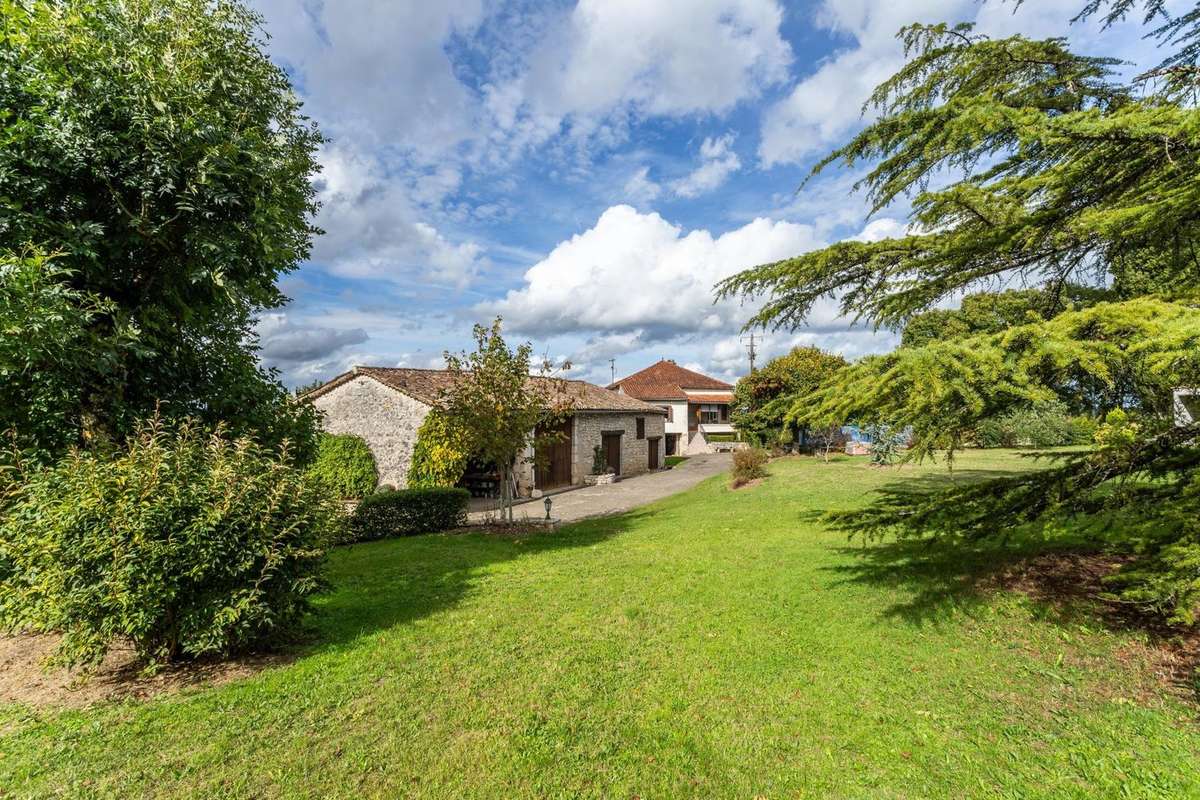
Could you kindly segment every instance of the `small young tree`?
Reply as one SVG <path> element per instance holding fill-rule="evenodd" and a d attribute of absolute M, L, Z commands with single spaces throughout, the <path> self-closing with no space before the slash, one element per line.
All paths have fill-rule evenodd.
<path fill-rule="evenodd" d="M 512 481 L 514 468 L 531 445 L 535 452 L 555 435 L 544 433 L 569 412 L 564 384 L 551 378 L 551 367 L 545 360 L 538 368 L 538 375 L 531 374 L 531 344 L 525 343 L 511 350 L 501 334 L 502 323 L 499 317 L 489 327 L 474 325 L 475 350 L 471 353 L 445 354 L 447 368 L 454 376 L 452 387 L 439 401 L 440 409 L 451 423 L 459 428 L 463 441 L 469 442 L 474 456 L 496 464 L 500 479 L 501 519 L 512 520 Z"/>

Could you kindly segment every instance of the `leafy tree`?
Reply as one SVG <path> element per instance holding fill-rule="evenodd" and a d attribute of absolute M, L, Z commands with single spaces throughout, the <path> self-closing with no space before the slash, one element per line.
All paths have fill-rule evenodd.
<path fill-rule="evenodd" d="M 292 404 L 276 379 L 256 363 L 252 323 L 256 312 L 285 302 L 275 280 L 308 257 L 316 204 L 312 178 L 320 135 L 306 119 L 283 71 L 269 62 L 260 45 L 259 18 L 235 0 L 81 0 L 67 3 L 0 0 L 0 199 L 0 252 L 24 253 L 29 242 L 56 253 L 59 301 L 74 305 L 71 357 L 46 363 L 36 378 L 28 370 L 13 379 L 77 387 L 45 409 L 57 430 L 24 429 L 46 450 L 61 450 L 64 442 L 129 433 L 132 422 L 160 405 L 164 414 L 227 421 L 233 432 L 249 431 L 270 442 L 289 436 L 312 439 L 312 411 Z M 14 347 L 29 346 L 31 353 L 15 358 L 33 363 L 46 345 L 22 336 Z M 13 390 L 30 396 L 43 390 L 28 385 Z M 114 347 L 135 333 L 137 346 Z"/>
<path fill-rule="evenodd" d="M 75 442 L 79 422 L 85 410 L 80 401 L 80 388 L 88 384 L 115 380 L 123 355 L 136 346 L 136 332 L 128 327 L 107 328 L 96 321 L 113 315 L 116 304 L 70 285 L 71 274 L 52 256 L 31 247 L 19 254 L 0 254 L 0 431 L 11 431 L 16 440 L 10 443 L 32 460 L 43 462 Z"/>
<path fill-rule="evenodd" d="M 447 368 L 453 375 L 452 387 L 439 402 L 439 409 L 457 430 L 461 441 L 469 442 L 474 456 L 495 465 L 499 473 L 501 486 L 501 518 L 512 520 L 513 470 L 528 448 L 538 453 L 553 435 L 538 432 L 552 426 L 570 412 L 563 382 L 550 379 L 550 364 L 542 363 L 536 376 L 531 375 L 531 344 L 525 343 L 511 350 L 502 336 L 501 318 L 497 318 L 490 327 L 474 325 L 475 351 L 445 355 Z"/>
<path fill-rule="evenodd" d="M 872 165 L 860 183 L 877 211 L 905 193 L 913 195 L 912 226 L 902 239 L 844 243 L 742 272 L 718 286 L 719 295 L 769 294 L 754 324 L 801 325 L 818 298 L 839 297 L 844 311 L 877 325 L 898 326 L 937 303 L 991 281 L 1019 281 L 1050 291 L 1071 282 L 1114 285 L 1120 299 L 993 331 L 931 342 L 863 360 L 840 373 L 834 383 L 789 410 L 795 420 L 834 414 L 912 427 L 911 458 L 958 447 L 977 422 L 1017 407 L 1051 401 L 1072 376 L 1086 375 L 1109 392 L 1110 407 L 1135 406 L 1144 422 L 1119 446 L 1101 443 L 1094 451 L 1062 458 L 1052 469 L 931 495 L 889 495 L 870 513 L 841 521 L 857 533 L 974 539 L 1030 523 L 1049 533 L 1063 513 L 1077 513 L 1098 539 L 1136 554 L 1112 584 L 1122 598 L 1185 623 L 1194 621 L 1200 597 L 1200 467 L 1199 427 L 1170 428 L 1170 388 L 1200 384 L 1200 314 L 1194 300 L 1200 280 L 1200 181 L 1200 113 L 1193 101 L 1200 82 L 1200 15 L 1196 10 L 1172 19 L 1158 0 L 1092 0 L 1082 12 L 1115 19 L 1140 8 L 1159 23 L 1154 33 L 1175 47 L 1155 71 L 1126 83 L 1115 80 L 1113 59 L 1075 55 L 1062 40 L 986 39 L 965 26 L 915 25 L 900 32 L 910 61 L 872 95 L 878 118 L 820 164 Z"/>
<path fill-rule="evenodd" d="M 731 423 L 749 440 L 760 445 L 775 441 L 782 435 L 793 441 L 795 433 L 785 418 L 786 413 L 795 397 L 806 395 L 828 384 L 833 375 L 847 364 L 840 355 L 827 353 L 815 347 L 796 347 L 790 352 L 769 361 L 760 369 L 741 378 L 735 387 Z"/>

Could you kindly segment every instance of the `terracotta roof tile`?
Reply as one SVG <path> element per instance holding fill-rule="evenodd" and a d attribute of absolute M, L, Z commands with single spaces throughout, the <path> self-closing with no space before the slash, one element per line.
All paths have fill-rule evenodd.
<path fill-rule="evenodd" d="M 614 389 L 620 388 L 626 395 L 645 400 L 688 399 L 684 390 L 733 390 L 733 385 L 678 366 L 674 361 L 661 360 L 651 366 L 613 383 L 607 388 Z"/>
<path fill-rule="evenodd" d="M 694 394 L 688 395 L 688 400 L 692 402 L 701 403 L 712 403 L 723 404 L 731 403 L 733 398 L 730 392 L 725 394 Z"/>
<path fill-rule="evenodd" d="M 360 366 L 301 396 L 305 400 L 312 400 L 359 376 L 366 376 L 431 406 L 454 385 L 454 374 L 446 370 L 403 368 L 390 368 Z M 552 383 L 561 387 L 569 404 L 575 411 L 626 412 L 665 414 L 664 410 L 631 397 L 579 380 L 530 376 L 530 381 Z"/>

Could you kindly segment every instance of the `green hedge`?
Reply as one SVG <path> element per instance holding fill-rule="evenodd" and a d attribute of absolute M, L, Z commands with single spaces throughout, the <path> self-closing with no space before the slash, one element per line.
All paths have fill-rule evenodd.
<path fill-rule="evenodd" d="M 378 493 L 364 498 L 357 508 L 351 520 L 351 532 L 354 542 L 440 531 L 464 525 L 467 518 L 467 507 L 470 495 L 466 489 L 447 487 L 430 487 Z"/>
<path fill-rule="evenodd" d="M 319 438 L 316 458 L 310 469 L 316 479 L 340 497 L 346 499 L 359 499 L 372 493 L 378 481 L 378 473 L 375 459 L 365 440 L 353 434 L 335 434 L 322 433 Z"/>

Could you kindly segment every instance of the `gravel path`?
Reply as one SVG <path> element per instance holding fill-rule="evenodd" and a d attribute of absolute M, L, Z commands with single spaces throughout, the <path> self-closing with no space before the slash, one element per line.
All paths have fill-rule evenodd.
<path fill-rule="evenodd" d="M 688 489 L 707 478 L 728 470 L 733 462 L 730 454 L 708 454 L 695 456 L 669 470 L 644 474 L 625 479 L 610 485 L 578 488 L 552 495 L 552 517 L 565 522 L 627 511 Z M 536 500 L 515 506 L 514 518 L 541 518 L 545 514 L 542 500 Z M 469 515 L 472 522 L 482 522 L 495 512 L 477 511 Z"/>

